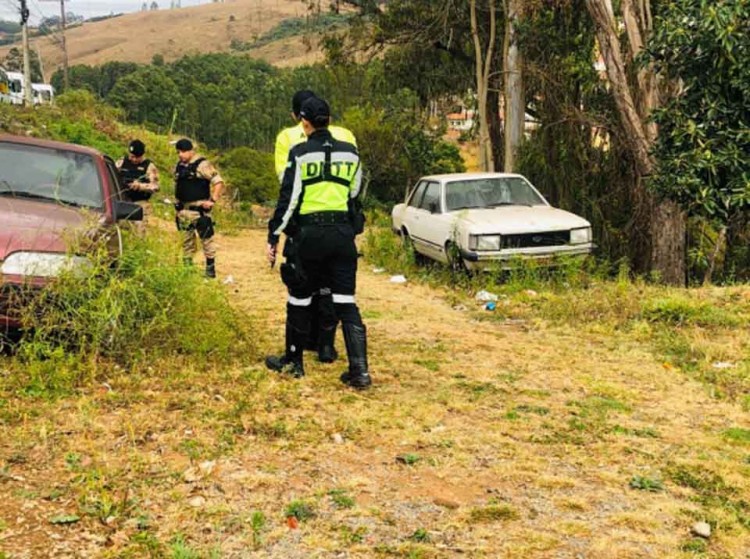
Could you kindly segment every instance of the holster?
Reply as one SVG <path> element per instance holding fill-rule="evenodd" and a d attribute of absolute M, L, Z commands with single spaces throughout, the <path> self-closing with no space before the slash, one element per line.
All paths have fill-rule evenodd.
<path fill-rule="evenodd" d="M 284 246 L 283 255 L 286 260 L 280 267 L 281 277 L 283 283 L 291 290 L 298 290 L 304 287 L 307 281 L 307 277 L 301 265 L 301 261 L 295 241 L 292 237 L 288 237 Z"/>
<path fill-rule="evenodd" d="M 211 217 L 203 212 L 196 222 L 195 227 L 200 239 L 205 240 L 209 239 L 213 237 L 215 232 L 214 227 L 214 223 Z"/>
<path fill-rule="evenodd" d="M 363 234 L 366 218 L 361 204 L 358 200 L 354 199 L 349 201 L 348 206 L 348 211 L 351 224 L 355 235 Z"/>

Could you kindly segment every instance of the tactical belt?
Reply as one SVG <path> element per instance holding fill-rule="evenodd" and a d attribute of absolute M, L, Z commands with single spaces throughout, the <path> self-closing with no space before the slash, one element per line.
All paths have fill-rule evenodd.
<path fill-rule="evenodd" d="M 332 211 L 328 212 L 320 212 L 298 216 L 297 219 L 298 223 L 303 226 L 308 225 L 325 225 L 344 224 L 350 222 L 348 212 L 344 211 Z"/>
<path fill-rule="evenodd" d="M 193 205 L 187 206 L 188 211 L 189 210 L 194 211 L 201 213 L 206 213 L 210 211 L 205 208 L 201 206 Z"/>

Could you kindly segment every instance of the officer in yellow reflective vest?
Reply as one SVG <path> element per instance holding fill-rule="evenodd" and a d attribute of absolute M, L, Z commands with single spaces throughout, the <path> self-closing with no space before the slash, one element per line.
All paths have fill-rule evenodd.
<path fill-rule="evenodd" d="M 330 363 L 336 360 L 338 356 L 335 346 L 335 339 L 337 323 L 329 286 L 322 286 L 320 292 L 313 295 L 312 313 L 310 335 L 305 345 L 305 349 L 317 351 L 319 362 Z M 316 96 L 311 90 L 301 90 L 296 92 L 292 98 L 292 119 L 298 124 L 284 129 L 277 135 L 275 147 L 275 169 L 280 181 L 282 180 L 289 156 L 290 149 L 307 140 L 299 114 L 302 105 L 306 100 Z M 328 129 L 334 139 L 356 145 L 356 140 L 353 134 L 346 128 L 329 124 Z"/>
<path fill-rule="evenodd" d="M 285 351 L 283 355 L 266 357 L 266 366 L 274 371 L 287 372 L 298 378 L 304 375 L 303 350 L 309 333 L 313 295 L 322 286 L 330 286 L 336 316 L 341 322 L 350 367 L 341 376 L 341 382 L 358 389 L 365 389 L 371 385 L 367 359 L 366 329 L 355 301 L 357 261 L 357 251 L 354 240 L 360 224 L 353 217 L 353 208 L 361 185 L 361 168 L 357 149 L 353 144 L 336 140 L 328 129 L 331 109 L 324 100 L 312 96 L 301 105 L 300 114 L 308 140 L 291 148 L 278 202 L 269 226 L 267 257 L 272 264 L 276 258 L 279 238 L 282 232 L 287 236 L 284 248 L 285 263 L 281 267 L 281 277 L 288 289 Z"/>

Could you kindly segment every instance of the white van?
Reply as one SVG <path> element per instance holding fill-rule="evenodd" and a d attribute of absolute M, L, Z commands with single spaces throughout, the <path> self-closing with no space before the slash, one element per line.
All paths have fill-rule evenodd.
<path fill-rule="evenodd" d="M 12 104 L 22 105 L 24 102 L 24 77 L 22 73 L 18 72 L 12 72 L 8 71 L 6 74 L 9 82 L 9 86 L 11 101 Z"/>
<path fill-rule="evenodd" d="M 54 97 L 54 89 L 51 84 L 36 83 L 32 83 L 33 97 L 33 101 L 35 105 L 40 104 L 52 104 Z"/>
<path fill-rule="evenodd" d="M 10 87 L 9 80 L 7 74 L 4 69 L 0 68 L 0 103 L 11 103 Z"/>

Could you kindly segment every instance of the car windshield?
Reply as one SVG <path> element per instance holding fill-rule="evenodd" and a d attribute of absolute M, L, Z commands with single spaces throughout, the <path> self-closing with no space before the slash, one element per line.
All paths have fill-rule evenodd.
<path fill-rule="evenodd" d="M 9 143 L 0 143 L 0 196 L 48 200 L 68 205 L 79 206 L 101 209 L 103 205 L 102 187 L 94 160 L 90 155 L 57 149 Z"/>
<path fill-rule="evenodd" d="M 447 182 L 445 190 L 447 211 L 452 211 L 470 208 L 488 208 L 509 205 L 522 205 L 527 206 L 546 205 L 544 201 L 522 177 L 492 177 L 485 178 Z"/>

